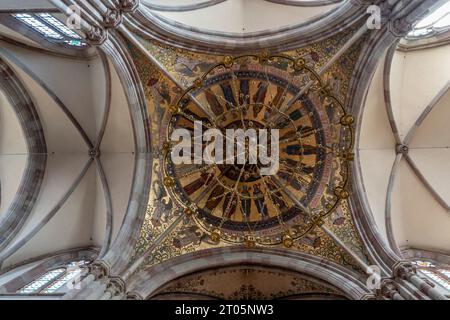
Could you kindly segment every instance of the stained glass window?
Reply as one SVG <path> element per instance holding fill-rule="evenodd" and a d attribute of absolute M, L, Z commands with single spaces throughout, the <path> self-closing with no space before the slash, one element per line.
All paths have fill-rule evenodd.
<path fill-rule="evenodd" d="M 416 24 L 411 32 L 407 36 L 407 38 L 412 39 L 417 38 L 430 37 L 446 31 L 450 29 L 450 0 L 428 15 Z"/>
<path fill-rule="evenodd" d="M 74 47 L 82 47 L 86 46 L 86 42 L 74 31 L 65 25 L 54 16 L 52 14 L 43 12 L 45 13 L 22 13 L 14 14 L 13 16 L 25 24 L 45 37 L 49 41 L 58 43 Z"/>
<path fill-rule="evenodd" d="M 450 269 L 436 267 L 436 265 L 430 262 L 426 261 L 418 261 L 413 262 L 416 266 L 419 272 L 426 276 L 450 292 Z"/>
<path fill-rule="evenodd" d="M 58 20 L 55 17 L 48 13 L 40 13 L 37 15 L 54 27 L 59 31 L 67 36 L 72 38 L 75 39 L 81 39 L 81 37 Z"/>
<path fill-rule="evenodd" d="M 40 33 L 46 37 L 54 39 L 63 39 L 63 36 L 57 32 L 53 29 L 47 26 L 42 22 L 35 17 L 30 14 L 16 14 L 15 17 L 24 23 Z"/>
<path fill-rule="evenodd" d="M 63 276 L 59 278 L 49 285 L 43 290 L 42 289 L 41 293 L 53 293 L 55 292 L 70 280 L 74 278 L 80 274 L 82 269 L 78 268 L 77 269 L 68 271 Z"/>
<path fill-rule="evenodd" d="M 60 268 L 58 269 L 52 270 L 46 273 L 30 283 L 18 291 L 18 293 L 24 293 L 26 294 L 38 292 L 43 287 L 51 281 L 52 281 L 57 278 L 65 272 L 65 268 Z"/>
<path fill-rule="evenodd" d="M 72 281 L 81 280 L 78 278 L 82 273 L 83 269 L 82 268 L 88 265 L 91 262 L 87 260 L 80 260 L 76 261 L 73 261 L 61 267 L 49 271 L 39 277 L 28 284 L 22 288 L 18 290 L 18 293 L 23 294 L 49 294 L 54 293 L 62 287 Z"/>

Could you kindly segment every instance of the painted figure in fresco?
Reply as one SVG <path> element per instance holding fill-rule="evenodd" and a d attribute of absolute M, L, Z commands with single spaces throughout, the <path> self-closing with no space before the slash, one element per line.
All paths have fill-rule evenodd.
<path fill-rule="evenodd" d="M 178 56 L 176 59 L 175 64 L 175 70 L 184 75 L 190 77 L 195 77 L 199 72 L 203 72 L 209 69 L 210 68 L 210 64 L 206 62 L 202 62 L 200 63 L 196 60 L 191 59 L 187 57 L 182 56 Z"/>
<path fill-rule="evenodd" d="M 195 119 L 197 121 L 201 121 L 202 125 L 202 130 L 206 131 L 207 130 L 209 129 L 206 125 L 210 123 L 210 121 L 207 115 L 203 115 L 195 113 L 188 108 L 184 108 L 186 109 L 183 109 L 183 112 L 188 115 Z M 189 119 L 185 119 L 185 120 L 190 122 L 192 126 L 192 130 L 190 127 L 185 128 L 192 131 L 194 127 L 194 122 Z"/>
<path fill-rule="evenodd" d="M 169 220 L 173 207 L 172 199 L 168 196 L 166 191 L 161 182 L 161 173 L 159 168 L 159 164 L 157 161 L 154 165 L 154 174 L 156 178 L 152 185 L 153 196 L 154 196 L 153 202 L 154 210 L 151 218 L 153 225 L 157 226 L 161 224 L 161 221 L 165 222 Z"/>
<path fill-rule="evenodd" d="M 283 160 L 283 164 L 288 172 L 292 171 L 297 173 L 304 177 L 305 175 L 312 176 L 314 173 L 315 168 L 313 166 L 309 166 L 297 161 L 288 158 Z"/>
<path fill-rule="evenodd" d="M 269 189 L 271 192 L 271 198 L 272 200 L 279 209 L 280 212 L 283 212 L 288 209 L 288 206 L 280 190 L 277 190 L 277 188 L 273 183 L 269 182 L 267 182 L 267 185 Z"/>
<path fill-rule="evenodd" d="M 264 82 L 260 82 L 258 85 L 258 89 L 256 93 L 255 94 L 254 93 L 253 100 L 255 104 L 253 108 L 253 115 L 256 119 L 257 118 L 263 107 L 264 101 L 265 101 L 268 88 L 268 83 Z"/>
<path fill-rule="evenodd" d="M 300 239 L 300 242 L 309 246 L 316 248 L 320 247 L 322 240 L 321 242 L 321 237 L 315 232 L 311 232 L 304 237 Z"/>
<path fill-rule="evenodd" d="M 315 133 L 315 130 L 310 126 L 308 126 L 302 125 L 298 130 L 297 132 L 300 133 L 303 138 L 305 138 Z"/>
<path fill-rule="evenodd" d="M 269 121 L 270 118 L 271 120 L 273 113 L 273 109 L 269 108 L 266 108 L 265 112 L 264 113 L 264 120 Z M 284 137 L 280 137 L 281 139 Z"/>
<path fill-rule="evenodd" d="M 167 84 L 166 81 L 161 81 L 159 85 L 157 87 L 157 91 L 163 102 L 164 102 L 168 105 L 170 105 L 171 101 L 171 99 L 169 89 Z"/>
<path fill-rule="evenodd" d="M 255 197 L 254 201 L 259 213 L 261 216 L 263 220 L 265 220 L 269 218 L 268 210 L 265 201 L 265 197 L 263 193 L 260 188 L 260 184 L 255 184 L 253 187 L 253 193 Z"/>
<path fill-rule="evenodd" d="M 200 244 L 203 233 L 197 226 L 189 226 L 182 229 L 178 232 L 176 237 L 173 240 L 173 244 L 176 248 L 180 249 L 187 246 L 192 245 L 196 245 Z"/>
<path fill-rule="evenodd" d="M 232 193 L 228 193 L 225 197 L 225 199 L 223 205 L 223 216 L 228 219 L 230 219 L 233 214 L 235 213 L 237 205 L 237 200 L 236 195 Z"/>
<path fill-rule="evenodd" d="M 211 212 L 218 206 L 221 201 L 223 197 L 224 192 L 224 188 L 220 185 L 215 187 L 209 196 L 205 206 L 205 209 L 209 210 Z"/>
<path fill-rule="evenodd" d="M 199 178 L 187 185 L 183 187 L 184 191 L 189 195 L 191 195 L 201 188 L 201 187 L 206 186 L 210 184 L 214 176 L 214 174 L 212 173 L 202 172 Z"/>
<path fill-rule="evenodd" d="M 161 80 L 151 87 L 149 89 L 154 97 L 153 109 L 151 109 L 152 131 L 152 135 L 156 138 L 152 141 L 155 143 L 159 140 L 159 130 L 157 129 L 159 126 L 165 113 L 166 109 L 163 105 L 170 105 L 171 99 L 170 93 L 167 85 L 165 80 Z"/>
<path fill-rule="evenodd" d="M 289 118 L 293 121 L 295 121 L 301 118 L 303 115 L 300 109 L 297 109 L 295 110 L 289 114 Z"/>
<path fill-rule="evenodd" d="M 228 110 L 237 106 L 234 96 L 232 88 L 230 84 L 231 83 L 221 83 L 220 86 L 223 92 L 224 97 L 227 102 L 227 108 Z"/>
<path fill-rule="evenodd" d="M 190 59 L 186 57 L 180 56 L 179 55 L 176 59 L 175 64 L 175 69 L 176 71 L 188 76 L 191 77 L 195 76 L 195 73 L 192 71 L 195 69 L 197 62 Z"/>
<path fill-rule="evenodd" d="M 245 184 L 242 188 L 241 194 L 246 197 L 242 197 L 241 200 L 241 209 L 244 219 L 247 220 L 249 219 L 251 211 L 251 202 L 249 189 Z"/>
<path fill-rule="evenodd" d="M 217 116 L 221 115 L 224 111 L 224 109 L 223 107 L 218 100 L 217 97 L 211 89 L 207 89 L 206 91 L 205 89 L 205 96 L 210 107 L 214 114 Z"/>
<path fill-rule="evenodd" d="M 250 103 L 249 84 L 249 80 L 245 79 L 244 79 L 240 81 L 240 88 L 239 103 L 241 106 L 245 105 L 249 105 Z"/>
<path fill-rule="evenodd" d="M 277 92 L 271 103 L 272 107 L 277 108 L 279 109 L 283 102 L 284 102 L 285 96 L 285 92 L 284 88 L 280 87 L 277 86 Z"/>
<path fill-rule="evenodd" d="M 295 189 L 301 191 L 305 190 L 304 189 L 303 185 L 299 183 L 299 182 L 295 177 L 294 178 L 292 173 L 290 173 L 283 171 L 280 170 L 277 174 L 279 177 L 287 183 L 288 183 Z"/>
<path fill-rule="evenodd" d="M 317 153 L 317 148 L 313 146 L 309 145 L 289 145 L 284 148 L 283 151 L 290 155 L 312 155 Z"/>
<path fill-rule="evenodd" d="M 341 209 L 339 207 L 338 209 L 334 211 L 331 215 L 331 219 L 332 219 L 334 225 L 341 225 L 345 222 L 345 218 L 343 214 Z"/>

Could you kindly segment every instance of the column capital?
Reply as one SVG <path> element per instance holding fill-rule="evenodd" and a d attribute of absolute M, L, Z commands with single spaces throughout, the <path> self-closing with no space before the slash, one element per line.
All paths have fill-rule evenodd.
<path fill-rule="evenodd" d="M 123 21 L 123 15 L 121 10 L 114 8 L 113 9 L 109 8 L 108 8 L 103 19 L 104 26 L 107 28 L 115 28 L 119 26 Z"/>
<path fill-rule="evenodd" d="M 109 267 L 105 262 L 101 261 L 95 261 L 90 265 L 88 267 L 89 273 L 95 276 L 95 280 L 102 279 L 107 277 L 109 273 Z"/>
<path fill-rule="evenodd" d="M 416 269 L 410 261 L 399 261 L 393 265 L 393 273 L 394 277 L 400 278 L 406 280 L 408 280 L 411 276 L 416 274 Z"/>
<path fill-rule="evenodd" d="M 140 0 L 119 0 L 119 9 L 125 12 L 133 12 L 137 10 L 139 6 L 140 2 Z"/>
<path fill-rule="evenodd" d="M 125 299 L 128 300 L 144 300 L 144 299 L 139 293 L 135 292 L 128 292 L 126 295 Z"/>
<path fill-rule="evenodd" d="M 120 277 L 110 277 L 109 279 L 108 277 L 108 282 L 106 287 L 106 291 L 110 292 L 112 297 L 120 295 L 126 292 L 126 284 L 124 280 Z"/>
<path fill-rule="evenodd" d="M 380 287 L 377 291 L 377 295 L 388 299 L 392 300 L 396 294 L 399 294 L 398 287 L 397 283 L 392 279 L 390 278 L 383 278 L 380 283 Z"/>
<path fill-rule="evenodd" d="M 86 39 L 91 45 L 95 46 L 99 46 L 103 44 L 108 38 L 108 30 L 98 26 L 91 26 L 91 29 L 86 32 Z"/>

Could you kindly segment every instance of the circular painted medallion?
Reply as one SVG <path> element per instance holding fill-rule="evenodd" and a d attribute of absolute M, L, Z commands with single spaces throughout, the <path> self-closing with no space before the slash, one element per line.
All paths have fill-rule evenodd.
<path fill-rule="evenodd" d="M 269 58 L 263 63 L 252 56 L 229 61 L 227 57 L 224 62 L 213 68 L 182 95 L 176 105 L 172 107 L 172 114 L 167 131 L 167 140 L 172 142 L 172 151 L 165 155 L 166 184 L 182 208 L 193 217 L 202 228 L 211 234 L 212 238 L 237 243 L 244 242 L 266 244 L 275 244 L 304 235 L 314 227 L 321 223 L 322 218 L 334 210 L 341 199 L 347 196 L 345 189 L 348 176 L 347 163 L 351 155 L 352 141 L 351 125 L 353 121 L 336 98 L 323 88 L 320 78 L 310 69 L 298 62 L 284 58 Z M 182 131 L 192 143 L 180 153 L 180 140 L 174 141 L 173 136 Z M 177 156 L 185 156 L 183 164 L 173 158 L 175 150 Z M 210 161 L 205 161 L 208 144 L 216 147 L 208 151 Z M 207 132 L 215 134 L 213 139 Z M 219 136 L 223 141 L 218 144 Z"/>

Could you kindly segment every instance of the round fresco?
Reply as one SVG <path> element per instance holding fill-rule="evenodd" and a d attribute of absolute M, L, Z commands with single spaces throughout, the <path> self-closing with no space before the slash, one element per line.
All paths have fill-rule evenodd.
<path fill-rule="evenodd" d="M 201 139 L 196 141 L 196 123 L 201 123 L 201 133 L 213 128 L 222 133 L 225 138 L 223 145 L 224 154 L 228 142 L 226 133 L 231 129 L 246 131 L 253 129 L 257 132 L 265 131 L 268 135 L 266 153 L 272 156 L 275 150 L 277 154 L 275 169 L 269 174 L 261 172 L 269 165 L 260 161 L 249 161 L 249 136 L 244 141 L 245 162 L 233 161 L 206 163 L 195 162 L 187 163 L 176 163 L 171 156 L 175 142 L 167 143 L 167 151 L 164 156 L 166 185 L 185 213 L 193 217 L 204 230 L 210 233 L 213 241 L 244 242 L 251 244 L 277 244 L 282 242 L 289 247 L 293 240 L 306 234 L 314 227 L 323 223 L 323 218 L 334 210 L 342 199 L 347 197 L 348 163 L 352 156 L 352 131 L 353 117 L 347 114 L 341 103 L 323 86 L 319 76 L 300 59 L 295 61 L 287 57 L 270 57 L 247 56 L 236 58 L 226 57 L 223 62 L 215 66 L 181 95 L 177 104 L 171 107 L 171 116 L 166 134 L 168 142 L 176 129 L 188 130 L 194 141 L 190 155 L 194 154 L 195 142 L 204 152 L 208 143 Z M 274 129 L 278 133 L 274 145 Z"/>

